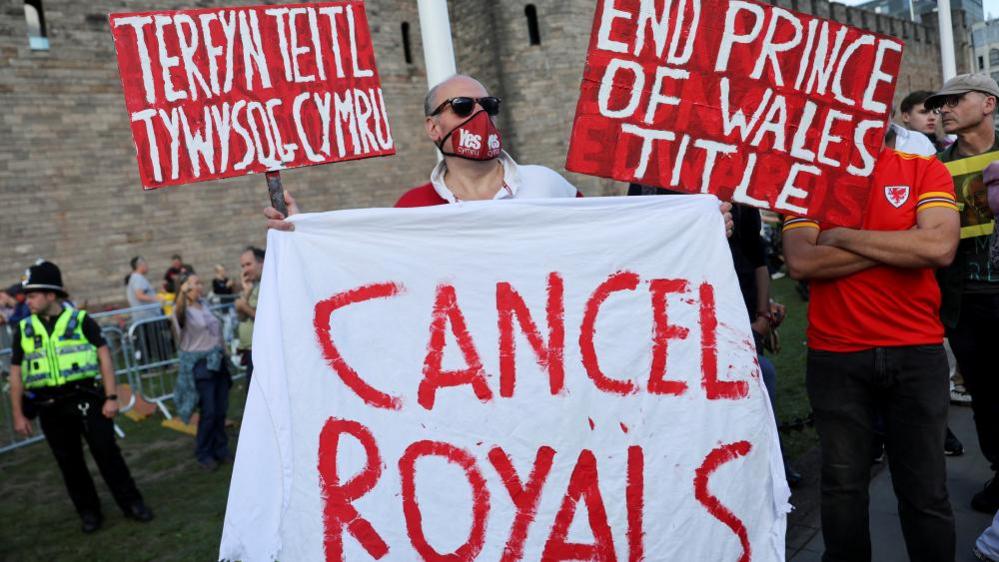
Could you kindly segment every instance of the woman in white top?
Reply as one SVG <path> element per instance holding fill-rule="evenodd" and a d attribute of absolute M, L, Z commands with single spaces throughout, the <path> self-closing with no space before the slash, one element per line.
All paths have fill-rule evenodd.
<path fill-rule="evenodd" d="M 183 420 L 187 423 L 196 404 L 201 413 L 197 431 L 195 452 L 198 463 L 206 470 L 216 470 L 220 463 L 228 462 L 231 458 L 224 426 L 231 382 L 224 350 L 220 320 L 209 310 L 203 296 L 203 286 L 196 274 L 181 277 L 176 301 L 174 321 L 179 334 L 180 368 L 175 391 L 175 403 Z"/>

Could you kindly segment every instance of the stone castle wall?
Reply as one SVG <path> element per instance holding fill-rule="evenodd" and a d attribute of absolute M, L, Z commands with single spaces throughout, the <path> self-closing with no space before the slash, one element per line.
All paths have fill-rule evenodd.
<path fill-rule="evenodd" d="M 123 281 L 131 256 L 141 254 L 149 261 L 154 282 L 167 267 L 170 254 L 179 253 L 207 277 L 214 263 L 223 263 L 237 279 L 236 262 L 243 245 L 265 243 L 261 210 L 267 201 L 263 177 L 255 176 L 142 192 L 107 20 L 107 13 L 249 4 L 244 1 L 176 0 L 89 0 L 44 0 L 44 12 L 51 50 L 29 51 L 22 0 L 0 0 L 0 285 L 12 284 L 38 256 L 58 262 L 76 301 L 102 305 L 124 301 Z M 530 45 L 524 2 L 509 0 L 453 0 L 449 3 L 458 70 L 476 76 L 505 101 L 501 125 L 508 150 L 518 159 L 563 171 L 596 0 L 535 0 L 541 45 Z M 416 0 L 369 0 L 366 7 L 397 152 L 395 157 L 284 171 L 281 177 L 307 211 L 391 205 L 405 188 L 425 182 L 436 156 L 425 137 L 422 110 L 426 81 Z M 775 0 L 778 5 L 896 36 L 907 43 L 896 101 L 913 89 L 933 89 L 939 87 L 939 48 L 935 29 L 820 0 Z M 623 193 L 621 185 L 610 180 L 566 174 L 587 195 Z M 401 28 L 404 22 L 409 26 L 412 62 L 405 61 Z"/>

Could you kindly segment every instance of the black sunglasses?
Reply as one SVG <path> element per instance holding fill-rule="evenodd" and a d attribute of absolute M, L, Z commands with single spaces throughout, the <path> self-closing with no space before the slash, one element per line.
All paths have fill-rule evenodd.
<path fill-rule="evenodd" d="M 482 107 L 488 115 L 493 116 L 498 115 L 501 101 L 500 98 L 491 96 L 476 98 L 466 97 L 462 96 L 449 99 L 440 104 L 430 115 L 435 116 L 443 112 L 446 107 L 450 105 L 453 112 L 459 117 L 466 117 L 472 113 L 476 104 Z"/>

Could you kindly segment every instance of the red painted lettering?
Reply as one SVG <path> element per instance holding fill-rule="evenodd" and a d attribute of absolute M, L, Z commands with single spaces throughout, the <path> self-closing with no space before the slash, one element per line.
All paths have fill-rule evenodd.
<path fill-rule="evenodd" d="M 564 284 L 560 275 L 554 271 L 548 277 L 548 294 L 546 311 L 549 330 L 547 347 L 543 342 L 540 334 L 522 297 L 506 282 L 497 283 L 496 301 L 497 305 L 499 334 L 500 382 L 500 396 L 512 398 L 516 379 L 515 342 L 513 331 L 513 317 L 516 316 L 521 329 L 525 334 L 538 359 L 539 367 L 548 370 L 550 391 L 553 396 L 562 390 L 564 383 Z"/>
<path fill-rule="evenodd" d="M 423 373 L 424 377 L 418 388 L 418 401 L 420 405 L 429 410 L 433 408 L 437 389 L 467 384 L 471 386 L 478 399 L 484 402 L 493 398 L 487 383 L 483 366 L 462 313 L 458 306 L 454 286 L 443 284 L 437 287 L 431 325 L 427 354 L 424 361 Z M 445 327 L 450 324 L 468 368 L 451 371 L 443 371 L 441 366 L 445 341 Z"/>
<path fill-rule="evenodd" d="M 708 491 L 709 478 L 721 465 L 748 454 L 752 448 L 751 444 L 745 440 L 717 447 L 709 453 L 700 467 L 696 469 L 694 483 L 695 497 L 707 510 L 714 517 L 730 528 L 738 537 L 743 549 L 739 562 L 749 562 L 751 558 L 751 548 L 746 527 L 741 520 Z"/>
<path fill-rule="evenodd" d="M 349 305 L 374 299 L 392 297 L 404 290 L 403 286 L 393 283 L 378 283 L 360 287 L 337 294 L 316 304 L 314 315 L 314 329 L 324 357 L 330 366 L 347 386 L 367 404 L 375 407 L 399 410 L 402 405 L 401 399 L 382 392 L 368 385 L 352 367 L 344 360 L 332 339 L 331 332 L 331 317 L 334 311 Z"/>
<path fill-rule="evenodd" d="M 722 381 L 718 379 L 717 340 L 717 320 L 713 286 L 705 282 L 700 285 L 700 314 L 702 354 L 702 385 L 706 392 L 707 398 L 711 400 L 724 399 L 739 399 L 747 397 L 749 388 L 747 381 Z"/>
<path fill-rule="evenodd" d="M 686 339 L 689 333 L 687 328 L 668 324 L 667 297 L 669 293 L 685 293 L 688 289 L 688 282 L 684 280 L 654 279 L 649 282 L 652 302 L 654 325 L 652 356 L 652 362 L 648 387 L 648 391 L 653 394 L 661 394 L 682 395 L 687 389 L 687 384 L 682 381 L 665 379 L 667 369 L 668 349 L 668 340 L 673 339 Z"/>
<path fill-rule="evenodd" d="M 380 559 L 389 552 L 389 548 L 369 522 L 361 516 L 351 503 L 364 495 L 374 487 L 381 475 L 382 463 L 375 439 L 366 427 L 355 421 L 338 419 L 330 417 L 324 425 L 319 438 L 318 467 L 321 491 L 324 504 L 323 522 L 324 526 L 324 548 L 327 561 L 343 561 L 343 530 L 347 530 L 373 558 Z M 340 439 L 344 433 L 351 436 L 363 445 L 366 459 L 364 469 L 345 483 L 341 485 L 337 464 L 337 456 Z"/>
<path fill-rule="evenodd" d="M 628 452 L 626 495 L 627 516 L 628 520 L 627 535 L 629 547 L 629 562 L 638 562 L 644 559 L 644 534 L 643 521 L 644 499 L 644 454 L 641 446 L 629 446 Z"/>
<path fill-rule="evenodd" d="M 583 365 L 588 375 L 600 390 L 625 395 L 635 391 L 635 384 L 629 380 L 618 380 L 608 378 L 600 369 L 594 343 L 596 322 L 601 305 L 613 292 L 633 290 L 638 286 L 639 278 L 637 274 L 629 272 L 618 272 L 613 274 L 597 288 L 591 296 L 586 305 L 580 331 L 579 342 Z"/>
<path fill-rule="evenodd" d="M 554 522 L 551 533 L 545 545 L 542 556 L 542 562 L 551 562 L 569 560 L 591 560 L 607 562 L 615 562 L 616 558 L 611 531 L 599 487 L 596 459 L 591 451 L 584 449 L 580 454 L 571 476 L 568 488 Z M 576 506 L 581 499 L 586 503 L 590 529 L 594 536 L 594 544 L 568 543 L 565 539 L 575 514 Z"/>
<path fill-rule="evenodd" d="M 469 452 L 447 443 L 424 440 L 413 443 L 405 451 L 398 463 L 401 477 L 403 510 L 408 535 L 412 544 L 423 561 L 447 561 L 452 562 L 473 560 L 480 553 L 485 541 L 486 523 L 490 507 L 490 498 L 486 482 L 474 458 Z M 453 552 L 442 554 L 438 552 L 429 544 L 423 531 L 421 510 L 416 498 L 415 481 L 415 463 L 422 456 L 438 456 L 462 468 L 472 489 L 472 526 L 468 539 Z"/>
<path fill-rule="evenodd" d="M 504 484 L 517 510 L 508 540 L 500 562 L 512 562 L 522 559 L 523 549 L 529 527 L 534 520 L 541 492 L 551 468 L 555 451 L 551 447 L 543 446 L 537 452 L 533 468 L 525 485 L 521 482 L 509 457 L 500 447 L 493 448 L 489 453 L 489 458 Z"/>

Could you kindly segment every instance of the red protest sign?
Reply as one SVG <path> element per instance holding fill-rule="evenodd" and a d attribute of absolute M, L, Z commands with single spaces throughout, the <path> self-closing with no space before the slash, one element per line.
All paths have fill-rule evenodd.
<path fill-rule="evenodd" d="M 869 192 L 874 163 L 881 149 L 904 44 L 894 38 L 748 0 L 601 0 L 596 11 L 566 167 L 571 171 L 691 192 L 713 193 L 722 198 L 782 212 L 791 212 L 846 226 L 858 226 Z"/>
<path fill-rule="evenodd" d="M 126 103 L 136 147 L 141 179 L 146 189 L 296 167 L 393 154 L 395 150 L 379 80 L 363 2 L 349 1 L 275 6 L 111 14 L 110 21 Z"/>

